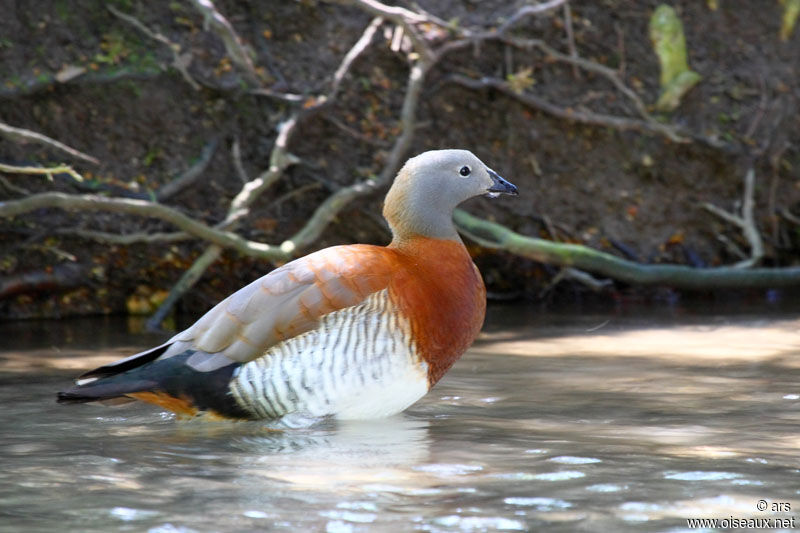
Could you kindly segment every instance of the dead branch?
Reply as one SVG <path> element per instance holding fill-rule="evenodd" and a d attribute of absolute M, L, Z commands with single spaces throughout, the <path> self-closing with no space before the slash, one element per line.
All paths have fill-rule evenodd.
<path fill-rule="evenodd" d="M 519 234 L 502 225 L 475 217 L 463 210 L 457 209 L 453 215 L 460 231 L 472 240 L 483 246 L 506 251 L 543 263 L 577 268 L 627 283 L 646 285 L 669 286 L 675 288 L 701 290 L 728 288 L 774 288 L 800 285 L 800 267 L 743 269 L 735 267 L 697 268 L 680 265 L 646 265 L 620 258 L 582 245 L 557 243 Z"/>
<path fill-rule="evenodd" d="M 780 210 L 780 215 L 784 217 L 787 221 L 791 222 L 796 225 L 800 225 L 800 217 L 797 216 L 791 213 L 788 209 L 784 208 Z"/>
<path fill-rule="evenodd" d="M 159 202 L 163 202 L 177 194 L 195 183 L 208 166 L 215 152 L 218 145 L 218 139 L 214 138 L 205 145 L 197 162 L 184 172 L 170 182 L 159 188 L 155 195 Z"/>
<path fill-rule="evenodd" d="M 13 127 L 3 122 L 0 122 L 0 135 L 14 142 L 23 143 L 32 142 L 44 145 L 64 152 L 72 156 L 95 164 L 99 164 L 99 160 L 89 155 L 68 146 L 56 140 L 39 133 L 25 129 Z"/>
<path fill-rule="evenodd" d="M 67 210 L 98 211 L 106 211 L 158 218 L 169 223 L 198 238 L 226 247 L 234 249 L 243 254 L 270 260 L 285 260 L 289 257 L 280 248 L 266 244 L 247 240 L 234 233 L 213 228 L 173 208 L 160 204 L 143 200 L 115 198 L 110 198 L 94 195 L 77 195 L 55 192 L 48 192 L 31 195 L 22 199 L 0 202 L 0 218 L 10 218 L 42 208 L 58 208 Z"/>
<path fill-rule="evenodd" d="M 8 165 L 0 163 L 0 172 L 19 174 L 40 175 L 45 175 L 48 179 L 52 180 L 53 175 L 61 174 L 64 173 L 69 175 L 74 179 L 79 182 L 83 181 L 83 177 L 68 165 L 60 165 L 53 167 L 38 167 L 22 166 Z"/>
<path fill-rule="evenodd" d="M 4 177 L 0 175 L 0 185 L 8 192 L 15 194 L 23 195 L 27 195 L 31 193 L 30 190 L 15 185 L 8 180 Z"/>
<path fill-rule="evenodd" d="M 227 216 L 219 226 L 230 229 L 234 229 L 243 216 L 247 214 L 248 208 L 258 197 L 281 177 L 285 169 L 300 161 L 297 157 L 288 152 L 288 139 L 297 122 L 296 116 L 278 126 L 278 135 L 275 141 L 271 155 L 269 168 L 254 179 L 245 183 L 239 193 L 231 202 Z M 207 269 L 222 253 L 224 246 L 218 243 L 213 243 L 205 249 L 203 253 L 184 273 L 171 289 L 169 294 L 156 311 L 145 323 L 148 330 L 157 330 L 172 308 L 180 299 L 202 276 Z M 286 258 L 290 257 L 288 253 L 282 252 Z M 270 246 L 274 251 L 275 247 Z"/>
<path fill-rule="evenodd" d="M 175 43 L 162 34 L 151 30 L 139 20 L 131 15 L 123 13 L 110 4 L 106 6 L 112 14 L 131 25 L 152 39 L 163 44 L 169 49 L 172 54 L 173 58 L 172 66 L 178 71 L 194 90 L 200 90 L 200 86 L 191 76 L 187 70 L 192 61 L 192 57 L 191 53 L 181 53 L 181 46 Z"/>
<path fill-rule="evenodd" d="M 649 122 L 656 122 L 647 110 L 646 106 L 636 93 L 623 82 L 616 71 L 599 63 L 582 58 L 576 54 L 572 55 L 562 54 L 539 39 L 523 39 L 504 36 L 498 36 L 499 40 L 516 47 L 529 50 L 535 48 L 540 50 L 553 60 L 567 63 L 585 70 L 602 76 L 609 80 L 617 89 L 633 103 L 636 110 L 642 118 Z M 687 142 L 674 131 L 670 134 L 675 137 L 676 142 Z"/>
<path fill-rule="evenodd" d="M 178 281 L 174 284 L 166 298 L 152 316 L 149 317 L 145 325 L 146 329 L 153 331 L 159 330 L 161 324 L 168 315 L 174 306 L 186 292 L 191 289 L 202 276 L 202 275 L 219 257 L 223 249 L 220 245 L 213 244 L 208 246 L 201 256 L 196 259 L 190 268 L 186 270 Z"/>
<path fill-rule="evenodd" d="M 749 268 L 759 263 L 764 255 L 764 245 L 754 217 L 754 193 L 755 175 L 752 167 L 746 172 L 741 215 L 728 212 L 708 202 L 701 204 L 704 209 L 728 222 L 741 228 L 744 236 L 750 246 L 750 257 L 733 265 L 734 268 Z"/>
<path fill-rule="evenodd" d="M 563 4 L 564 19 L 568 48 L 570 57 L 577 59 L 578 55 L 574 37 L 571 9 L 568 1 Z M 573 64 L 573 75 L 576 79 L 578 76 L 578 71 L 577 66 Z"/>
<path fill-rule="evenodd" d="M 153 233 L 141 232 L 126 234 L 118 234 L 100 231 L 77 229 L 66 228 L 57 230 L 56 234 L 82 238 L 108 244 L 123 245 L 125 246 L 140 243 L 165 243 L 179 242 L 193 239 L 193 236 L 185 232 L 173 232 L 167 233 L 159 232 Z"/>
<path fill-rule="evenodd" d="M 247 183 L 250 179 L 243 165 L 241 154 L 241 144 L 237 135 L 233 140 L 231 148 L 231 158 L 238 177 L 242 183 Z"/>
<path fill-rule="evenodd" d="M 525 92 L 521 93 L 516 91 L 503 79 L 487 77 L 475 79 L 458 74 L 449 75 L 448 80 L 464 87 L 475 90 L 494 89 L 518 101 L 526 106 L 569 121 L 609 127 L 620 130 L 630 130 L 657 133 L 675 141 L 675 132 L 669 127 L 655 122 L 598 113 L 586 110 L 577 110 L 558 106 L 530 93 Z"/>
<path fill-rule="evenodd" d="M 193 5 L 204 16 L 204 26 L 206 30 L 212 29 L 222 40 L 228 55 L 243 74 L 247 80 L 257 85 L 261 85 L 261 81 L 248 51 L 228 19 L 217 10 L 211 0 L 191 0 Z"/>
<path fill-rule="evenodd" d="M 228 213 L 221 226 L 228 229 L 233 229 L 248 211 L 250 205 L 265 191 L 281 178 L 285 170 L 291 165 L 298 163 L 299 159 L 288 151 L 288 143 L 293 132 L 299 124 L 301 115 L 309 115 L 334 102 L 337 98 L 340 84 L 357 58 L 370 44 L 377 29 L 381 23 L 380 19 L 374 19 L 367 27 L 362 35 L 344 57 L 340 65 L 335 72 L 329 94 L 318 98 L 313 106 L 298 111 L 291 117 L 278 126 L 278 133 L 270 157 L 269 168 L 252 180 L 246 182 L 238 194 L 231 202 Z M 151 330 L 158 329 L 175 304 L 200 278 L 205 271 L 222 254 L 223 246 L 213 243 L 203 253 L 172 287 L 168 296 L 146 323 L 146 327 Z M 306 239 L 305 235 L 318 235 L 324 228 L 317 228 L 315 224 L 327 224 L 331 218 L 316 216 L 325 205 L 324 202 L 305 227 L 299 232 L 300 238 L 282 243 L 279 249 L 288 258 L 299 248 L 303 248 L 313 242 Z M 245 174 L 243 169 L 239 171 L 240 177 Z M 325 206 L 325 213 L 329 212 L 329 207 Z M 234 149 L 234 160 L 237 157 Z"/>
<path fill-rule="evenodd" d="M 540 4 L 528 5 L 521 8 L 516 12 L 497 29 L 497 33 L 504 33 L 524 18 L 533 15 L 537 15 L 556 8 L 566 3 L 568 0 L 550 0 Z"/>
<path fill-rule="evenodd" d="M 326 98 L 334 99 L 338 96 L 342 82 L 349 71 L 353 63 L 366 49 L 371 43 L 377 30 L 383 23 L 383 17 L 374 17 L 357 41 L 346 54 L 333 76 L 330 92 Z"/>

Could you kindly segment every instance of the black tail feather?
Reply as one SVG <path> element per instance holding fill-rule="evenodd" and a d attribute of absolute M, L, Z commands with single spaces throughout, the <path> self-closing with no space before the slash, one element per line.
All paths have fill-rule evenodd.
<path fill-rule="evenodd" d="M 207 370 L 198 370 L 190 359 L 193 355 L 206 356 L 212 355 L 191 350 L 161 359 L 157 358 L 167 349 L 167 344 L 154 349 L 93 370 L 82 375 L 75 386 L 57 394 L 57 402 L 64 404 L 101 402 L 143 393 L 151 393 L 176 399 L 197 411 L 213 411 L 221 415 L 233 418 L 251 418 L 252 414 L 241 408 L 230 393 L 229 384 L 241 363 L 224 358 L 221 366 Z"/>
<path fill-rule="evenodd" d="M 109 379 L 105 380 L 99 380 L 86 385 L 77 385 L 65 391 L 57 392 L 57 403 L 65 404 L 76 403 L 86 403 L 113 399 L 132 393 L 154 390 L 157 384 L 150 380 L 118 380 Z"/>
<path fill-rule="evenodd" d="M 163 354 L 171 345 L 171 343 L 164 344 L 143 352 L 138 353 L 118 361 L 96 368 L 85 373 L 78 377 L 78 381 L 94 378 L 103 378 L 116 375 L 142 366 L 155 360 Z"/>

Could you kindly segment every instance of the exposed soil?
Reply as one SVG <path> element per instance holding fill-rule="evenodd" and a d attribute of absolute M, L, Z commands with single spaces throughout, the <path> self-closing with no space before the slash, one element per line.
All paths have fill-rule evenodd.
<path fill-rule="evenodd" d="M 690 66 L 704 77 L 674 112 L 660 118 L 697 134 L 696 141 L 680 145 L 655 135 L 572 123 L 532 109 L 496 91 L 473 91 L 449 82 L 449 74 L 506 78 L 530 68 L 531 92 L 562 107 L 635 118 L 631 102 L 602 77 L 552 61 L 537 51 L 521 52 L 493 42 L 451 54 L 431 72 L 417 116 L 419 125 L 411 154 L 434 148 L 467 147 L 520 188 L 519 199 L 473 200 L 466 209 L 525 234 L 581 243 L 644 262 L 673 262 L 701 266 L 728 264 L 740 259 L 720 236 L 748 252 L 739 229 L 699 208 L 706 201 L 733 212 L 741 205 L 743 176 L 751 164 L 757 173 L 756 218 L 767 248 L 766 266 L 797 264 L 800 236 L 797 226 L 780 212 L 800 213 L 800 68 L 800 29 L 786 43 L 779 40 L 779 3 L 725 0 L 712 12 L 704 1 L 673 2 L 685 26 Z M 169 50 L 111 14 L 100 1 L 37 0 L 5 3 L 0 21 L 0 121 L 50 136 L 101 160 L 94 166 L 37 145 L 0 140 L 0 163 L 49 164 L 67 160 L 88 179 L 79 185 L 63 174 L 52 179 L 0 173 L 9 183 L 36 192 L 50 190 L 146 196 L 185 171 L 214 138 L 219 146 L 199 182 L 167 201 L 207 223 L 219 223 L 242 184 L 232 162 L 231 145 L 239 139 L 245 171 L 252 177 L 267 167 L 277 124 L 288 117 L 294 105 L 245 93 L 220 39 L 208 30 L 189 3 L 111 2 L 193 54 L 189 71 L 204 87 L 196 91 L 172 68 Z M 0 222 L 0 318 L 33 317 L 148 310 L 150 299 L 169 289 L 206 246 L 198 241 L 109 245 L 59 232 L 65 229 L 88 229 L 118 233 L 174 231 L 164 222 L 139 217 L 48 209 Z M 389 49 L 392 26 L 387 24 L 345 80 L 337 104 L 308 120 L 290 142 L 290 151 L 303 160 L 254 205 L 238 233 L 250 239 L 277 244 L 300 228 L 331 190 L 380 172 L 395 134 L 408 68 L 406 53 Z M 310 1 L 269 3 L 220 1 L 214 3 L 256 54 L 256 63 L 273 90 L 310 96 L 324 92 L 336 67 L 371 19 L 357 8 Z M 646 104 L 657 101 L 659 69 L 648 35 L 648 22 L 656 1 L 571 1 L 575 46 L 581 56 L 615 69 Z M 539 300 L 556 271 L 520 258 L 470 246 L 492 293 Z M 232 291 L 275 266 L 226 252 L 181 304 L 182 310 L 197 314 Z M 325 232 L 315 247 L 351 242 L 387 243 L 389 234 L 380 216 L 381 197 L 376 195 L 354 202 Z M 489 28 L 511 15 L 523 2 L 456 0 L 418 2 L 424 10 L 464 27 Z M 568 52 L 562 9 L 525 20 L 516 31 Z M 551 302 L 585 292 L 580 286 L 562 285 L 546 293 Z M 53 78 L 68 65 L 85 67 L 86 73 L 61 84 Z M 22 196 L 0 183 L 0 201 Z"/>

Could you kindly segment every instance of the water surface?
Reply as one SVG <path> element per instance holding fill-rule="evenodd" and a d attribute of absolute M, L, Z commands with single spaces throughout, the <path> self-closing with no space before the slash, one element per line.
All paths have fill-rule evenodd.
<path fill-rule="evenodd" d="M 108 319 L 5 323 L 0 328 L 0 531 L 78 531 L 225 532 L 268 531 L 688 531 L 687 518 L 794 518 L 800 509 L 800 322 L 791 315 L 754 313 L 727 315 L 624 313 L 610 314 L 541 314 L 518 308 L 492 308 L 484 335 L 428 396 L 400 416 L 378 421 L 323 424 L 310 429 L 275 433 L 256 423 L 183 422 L 146 404 L 119 408 L 54 404 L 54 393 L 81 371 L 159 342 L 158 337 L 129 333 L 125 321 Z M 787 503 L 782 512 L 772 511 L 776 503 Z M 767 502 L 767 511 L 758 510 L 759 500 Z"/>

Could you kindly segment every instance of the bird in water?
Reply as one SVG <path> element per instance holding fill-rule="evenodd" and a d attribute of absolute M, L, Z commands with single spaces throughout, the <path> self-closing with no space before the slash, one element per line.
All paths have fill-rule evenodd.
<path fill-rule="evenodd" d="M 328 247 L 283 265 L 227 297 L 188 328 L 162 345 L 82 374 L 72 388 L 58 394 L 58 403 L 123 403 L 136 400 L 152 403 L 184 416 L 203 415 L 227 419 L 261 419 L 291 424 L 330 416 L 342 419 L 366 419 L 390 416 L 402 411 L 425 395 L 474 341 L 484 321 L 486 298 L 484 283 L 456 230 L 452 217 L 455 206 L 478 195 L 518 194 L 516 189 L 467 150 L 434 150 L 409 159 L 398 174 L 386 196 L 383 213 L 394 235 L 388 247 L 360 244 Z"/>

